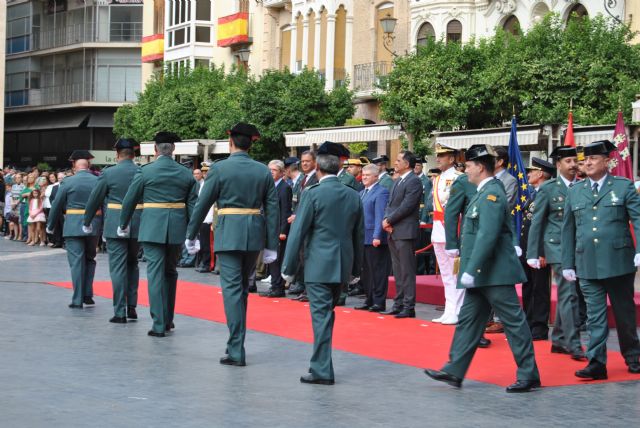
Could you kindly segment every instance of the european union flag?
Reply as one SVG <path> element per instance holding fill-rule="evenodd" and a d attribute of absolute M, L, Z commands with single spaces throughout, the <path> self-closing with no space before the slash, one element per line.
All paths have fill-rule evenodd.
<path fill-rule="evenodd" d="M 512 120 L 508 152 L 509 158 L 508 171 L 512 176 L 516 178 L 518 184 L 517 191 L 517 198 L 515 207 L 511 213 L 514 217 L 517 236 L 520 237 L 523 218 L 523 209 L 526 203 L 531 197 L 529 186 L 526 173 L 517 140 L 517 123 L 515 115 Z"/>

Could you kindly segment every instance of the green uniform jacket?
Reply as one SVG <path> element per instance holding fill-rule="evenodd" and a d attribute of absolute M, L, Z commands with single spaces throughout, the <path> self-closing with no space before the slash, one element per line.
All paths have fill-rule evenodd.
<path fill-rule="evenodd" d="M 385 187 L 390 193 L 393 186 L 394 182 L 392 178 L 390 177 L 388 173 L 386 173 L 381 178 L 380 176 L 379 181 L 378 183 L 384 187 Z"/>
<path fill-rule="evenodd" d="M 60 216 L 66 211 L 63 233 L 63 237 L 75 237 L 96 236 L 99 234 L 102 221 L 101 216 L 96 216 L 92 222 L 93 229 L 91 233 L 87 234 L 82 231 L 83 219 L 83 214 L 74 214 L 67 211 L 72 210 L 85 210 L 86 204 L 92 191 L 96 184 L 98 178 L 87 170 L 80 170 L 74 175 L 65 178 L 61 183 L 49 214 L 48 225 L 49 230 L 53 230 Z"/>
<path fill-rule="evenodd" d="M 475 196 L 477 192 L 477 186 L 469 182 L 467 174 L 462 174 L 452 183 L 447 204 L 445 208 L 445 218 L 444 227 L 445 229 L 446 249 L 460 249 L 459 231 L 462 230 L 462 218 L 460 215 L 464 213 L 468 204 Z"/>
<path fill-rule="evenodd" d="M 187 224 L 192 215 L 198 195 L 198 186 L 189 169 L 167 156 L 160 156 L 153 162 L 142 166 L 135 175 L 132 183 L 124 198 L 123 205 L 120 215 L 120 224 L 122 228 L 129 225 L 136 209 L 136 205 L 143 203 L 184 203 L 186 207 L 178 208 L 144 208 L 141 216 L 138 237 L 138 242 L 145 242 L 176 245 L 184 243 L 186 232 Z"/>
<path fill-rule="evenodd" d="M 355 177 L 352 176 L 348 171 L 344 170 L 338 177 L 339 181 L 343 184 L 348 186 L 355 190 L 357 190 L 357 183 Z"/>
<path fill-rule="evenodd" d="M 432 191 L 433 186 L 431 180 L 425 175 L 418 177 L 421 181 L 423 188 L 423 196 L 419 211 L 419 218 L 421 222 L 427 223 L 431 223 L 429 214 L 432 210 L 432 206 L 429 206 L 430 195 Z"/>
<path fill-rule="evenodd" d="M 278 246 L 279 214 L 279 202 L 272 177 L 268 168 L 264 165 L 250 158 L 246 152 L 235 152 L 226 159 L 213 164 L 207 176 L 199 197 L 194 214 L 189 223 L 187 234 L 188 239 L 194 239 L 211 206 L 216 202 L 219 214 L 221 209 L 228 208 L 262 209 L 262 214 L 258 215 L 237 214 L 219 215 L 215 230 L 214 251 L 260 251 L 264 249 L 277 250 Z"/>
<path fill-rule="evenodd" d="M 126 159 L 113 166 L 104 169 L 102 174 L 99 178 L 88 200 L 84 217 L 84 224 L 88 226 L 98 209 L 103 208 L 104 227 L 103 234 L 104 238 L 116 239 L 120 239 L 116 232 L 119 225 L 121 208 L 106 208 L 105 204 L 115 204 L 122 205 L 125 196 L 129 187 L 133 181 L 134 176 L 140 169 L 131 159 Z M 130 238 L 137 239 L 138 235 L 141 214 L 142 210 L 138 209 L 135 212 L 130 222 Z"/>
<path fill-rule="evenodd" d="M 513 241 L 514 237 L 514 227 L 508 223 L 513 223 L 508 206 L 508 202 L 504 187 L 499 180 L 490 180 L 476 194 L 470 202 L 465 212 L 462 233 L 460 272 L 472 275 L 475 279 L 474 287 L 494 286 L 515 284 L 526 281 L 526 276 L 514 249 Z M 458 280 L 458 288 L 463 288 Z"/>
<path fill-rule="evenodd" d="M 528 236 L 527 255 L 526 259 L 537 259 L 540 257 L 545 257 L 547 263 L 556 264 L 561 263 L 561 231 L 564 218 L 564 212 L 567 195 L 569 190 L 562 179 L 559 177 L 547 181 L 540 186 L 535 199 L 529 207 L 529 212 L 533 213 Z"/>
<path fill-rule="evenodd" d="M 630 231 L 629 220 L 633 225 L 636 239 L 640 239 L 640 197 L 630 180 L 621 177 L 607 176 L 597 197 L 593 196 L 589 178 L 575 185 L 568 192 L 565 207 L 565 213 L 561 236 L 562 248 L 562 269 L 575 269 L 579 278 L 599 280 L 635 272 L 634 257 L 636 251 Z"/>
<path fill-rule="evenodd" d="M 359 194 L 354 190 L 341 184 L 335 176 L 329 176 L 318 184 L 308 187 L 304 193 L 290 231 L 282 266 L 282 272 L 287 275 L 295 275 L 299 262 L 299 251 L 304 246 L 304 283 L 347 283 L 351 275 L 359 276 L 361 271 L 364 239 L 364 220 L 362 204 Z"/>

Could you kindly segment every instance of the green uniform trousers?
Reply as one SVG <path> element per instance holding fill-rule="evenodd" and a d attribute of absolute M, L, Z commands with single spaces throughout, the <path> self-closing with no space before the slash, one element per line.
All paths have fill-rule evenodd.
<path fill-rule="evenodd" d="M 313 352 L 310 362 L 310 373 L 316 378 L 334 380 L 334 373 L 332 361 L 332 338 L 335 315 L 334 309 L 340 297 L 341 289 L 341 284 L 306 283 L 306 290 L 309 300 L 314 337 Z"/>
<path fill-rule="evenodd" d="M 81 306 L 83 303 L 83 297 L 93 297 L 93 283 L 96 265 L 95 261 L 98 237 L 94 236 L 88 236 L 84 237 L 65 237 L 65 246 L 67 253 L 68 261 L 70 268 L 73 287 L 73 291 L 72 304 Z"/>
<path fill-rule="evenodd" d="M 245 352 L 244 345 L 246 333 L 246 319 L 248 298 L 249 280 L 255 269 L 259 251 L 223 251 L 216 253 L 218 260 L 225 313 L 229 331 L 226 352 L 232 360 L 245 363 Z"/>
<path fill-rule="evenodd" d="M 162 244 L 147 242 L 143 242 L 144 253 L 147 261 L 148 295 L 149 294 L 150 311 L 153 322 L 152 330 L 158 333 L 164 333 L 167 326 L 170 326 L 173 321 L 175 304 L 178 273 L 176 267 L 181 251 L 181 244 Z"/>
<path fill-rule="evenodd" d="M 553 331 L 551 336 L 553 344 L 565 347 L 572 351 L 580 349 L 581 347 L 578 316 L 579 318 L 579 313 L 578 296 L 574 282 L 567 281 L 562 275 L 562 269 L 561 264 L 551 264 L 554 280 L 557 285 L 557 301 L 556 312 Z"/>
<path fill-rule="evenodd" d="M 114 315 L 117 317 L 126 317 L 126 306 L 137 306 L 139 275 L 138 261 L 137 257 L 139 245 L 137 240 L 133 239 L 117 239 L 107 238 L 107 247 L 109 258 L 109 268 L 113 291 L 113 297 Z"/>
<path fill-rule="evenodd" d="M 594 359 L 603 364 L 607 362 L 606 344 L 609 331 L 607 319 L 607 295 L 609 298 L 614 314 L 621 353 L 627 363 L 637 362 L 640 355 L 640 345 L 636 328 L 636 319 L 634 299 L 634 284 L 635 272 L 625 275 L 599 280 L 580 278 L 580 285 L 587 304 L 587 327 L 590 337 L 587 353 L 587 357 L 589 361 Z"/>
<path fill-rule="evenodd" d="M 492 307 L 503 323 L 506 336 L 518 367 L 517 372 L 517 380 L 534 381 L 540 378 L 535 359 L 531 333 L 516 294 L 515 285 L 502 285 L 467 289 L 459 317 L 450 351 L 450 361 L 444 366 L 442 370 L 460 378 L 464 378 L 485 328 Z"/>

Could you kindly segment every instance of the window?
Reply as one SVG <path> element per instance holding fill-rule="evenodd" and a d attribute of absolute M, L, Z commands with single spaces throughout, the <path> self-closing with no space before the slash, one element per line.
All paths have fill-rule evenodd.
<path fill-rule="evenodd" d="M 579 3 L 572 7 L 568 16 L 568 19 L 577 18 L 577 19 L 581 19 L 584 17 L 588 17 L 588 12 L 584 5 L 583 5 Z"/>
<path fill-rule="evenodd" d="M 142 13 L 143 11 L 141 6 L 111 6 L 110 15 L 110 41 L 118 41 L 133 42 L 140 41 L 142 37 Z"/>
<path fill-rule="evenodd" d="M 418 31 L 417 38 L 417 45 L 421 46 L 422 45 L 426 45 L 429 39 L 435 39 L 435 31 L 433 27 L 430 23 L 426 22 L 426 23 L 422 24 Z"/>
<path fill-rule="evenodd" d="M 31 8 L 29 3 L 24 3 L 7 8 L 6 36 L 6 54 L 12 54 L 27 51 L 31 49 L 30 43 L 31 27 Z"/>
<path fill-rule="evenodd" d="M 197 26 L 195 30 L 195 42 L 210 43 L 211 41 L 211 31 L 210 27 Z"/>
<path fill-rule="evenodd" d="M 503 26 L 503 29 L 507 32 L 517 36 L 521 34 L 520 28 L 520 24 L 518 18 L 514 15 L 512 15 L 508 17 Z"/>
<path fill-rule="evenodd" d="M 196 3 L 196 21 L 211 21 L 211 2 L 208 0 L 197 0 Z"/>
<path fill-rule="evenodd" d="M 460 42 L 462 38 L 462 24 L 457 20 L 451 20 L 447 25 L 447 42 Z"/>
<path fill-rule="evenodd" d="M 210 62 L 208 59 L 197 58 L 194 60 L 194 64 L 195 68 L 199 68 L 197 67 L 204 68 L 209 68 Z"/>
<path fill-rule="evenodd" d="M 170 26 L 176 26 L 189 21 L 190 20 L 191 6 L 191 0 L 169 0 L 169 6 Z"/>

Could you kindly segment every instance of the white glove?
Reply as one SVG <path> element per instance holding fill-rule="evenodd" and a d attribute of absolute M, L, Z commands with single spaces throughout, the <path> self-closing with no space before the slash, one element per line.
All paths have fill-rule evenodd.
<path fill-rule="evenodd" d="M 521 257 L 523 253 L 521 247 L 517 246 L 514 246 L 516 253 L 517 257 Z"/>
<path fill-rule="evenodd" d="M 460 253 L 458 249 L 448 249 L 450 250 L 445 250 L 446 254 L 450 257 L 454 257 L 452 258 L 458 257 Z"/>
<path fill-rule="evenodd" d="M 562 272 L 563 277 L 568 281 L 575 282 L 576 280 L 576 273 L 574 269 L 563 269 Z"/>
<path fill-rule="evenodd" d="M 541 268 L 540 261 L 537 257 L 536 259 L 527 259 L 527 263 L 531 268 L 535 269 L 539 269 Z"/>
<path fill-rule="evenodd" d="M 277 251 L 264 248 L 263 253 L 263 263 L 265 264 L 269 264 L 275 262 L 277 258 Z"/>
<path fill-rule="evenodd" d="M 284 280 L 288 283 L 292 283 L 295 277 L 293 276 L 295 275 L 287 275 L 283 273 L 281 275 Z"/>
<path fill-rule="evenodd" d="M 640 267 L 640 253 L 638 254 L 636 254 L 634 258 L 634 264 L 636 267 Z"/>
<path fill-rule="evenodd" d="M 473 276 L 467 273 L 463 273 L 461 278 L 460 281 L 463 286 L 468 287 L 472 287 L 474 286 L 474 282 L 475 280 Z"/>
<path fill-rule="evenodd" d="M 82 225 L 82 229 L 83 233 L 88 234 L 92 233 L 93 229 L 91 224 L 88 226 Z"/>
<path fill-rule="evenodd" d="M 122 238 L 128 238 L 130 233 L 130 229 L 128 226 L 123 229 L 119 226 L 118 225 L 117 231 L 117 235 Z"/>
<path fill-rule="evenodd" d="M 188 253 L 192 255 L 197 253 L 200 249 L 200 243 L 198 239 L 193 240 L 187 239 L 185 241 L 185 246 Z"/>
<path fill-rule="evenodd" d="M 47 227 L 46 228 L 46 233 L 51 235 L 52 234 L 54 233 L 54 230 L 50 229 Z"/>

